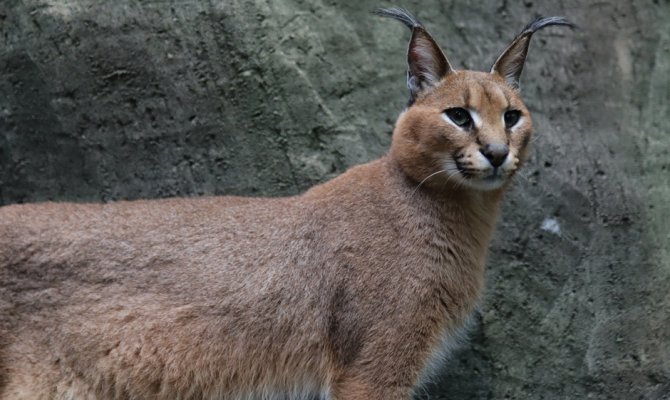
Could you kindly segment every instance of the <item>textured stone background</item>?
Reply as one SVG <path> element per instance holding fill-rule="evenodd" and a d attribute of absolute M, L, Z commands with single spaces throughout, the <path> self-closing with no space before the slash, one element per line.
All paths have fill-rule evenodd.
<path fill-rule="evenodd" d="M 440 382 L 420 397 L 438 399 L 670 399 L 670 39 L 670 3 L 666 0 L 625 2 L 539 1 L 423 1 L 419 2 L 259 0 L 255 1 L 3 0 L 0 4 L 0 204 L 54 200 L 96 201 L 210 194 L 279 195 L 296 193 L 386 152 L 393 123 L 405 102 L 404 63 L 408 32 L 399 24 L 368 15 L 377 6 L 401 5 L 417 13 L 439 41 L 455 67 L 486 70 L 514 34 L 535 15 L 567 15 L 582 27 L 577 31 L 550 29 L 535 35 L 522 80 L 523 92 L 536 121 L 537 135 L 532 161 L 508 195 L 490 257 L 487 291 L 469 343 L 452 361 Z M 541 228 L 548 218 L 558 222 L 558 234 Z"/>

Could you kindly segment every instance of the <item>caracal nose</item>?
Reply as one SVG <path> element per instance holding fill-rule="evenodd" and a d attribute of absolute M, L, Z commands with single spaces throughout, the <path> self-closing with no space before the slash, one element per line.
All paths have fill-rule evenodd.
<path fill-rule="evenodd" d="M 504 144 L 496 143 L 498 144 L 487 144 L 483 146 L 479 151 L 488 159 L 492 166 L 497 168 L 503 164 L 509 152 L 508 146 Z"/>

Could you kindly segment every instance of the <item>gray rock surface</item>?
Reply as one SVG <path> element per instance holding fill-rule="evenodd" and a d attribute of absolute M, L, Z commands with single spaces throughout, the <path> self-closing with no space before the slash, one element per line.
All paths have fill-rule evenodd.
<path fill-rule="evenodd" d="M 390 3 L 374 1 L 191 1 L 3 0 L 0 4 L 0 204 L 54 200 L 96 201 L 210 194 L 283 195 L 297 193 L 354 165 L 377 157 L 388 149 L 393 122 L 405 103 L 404 72 L 408 33 L 401 25 L 369 15 L 370 10 Z M 473 327 L 471 342 L 458 352 L 440 380 L 418 397 L 441 399 L 670 399 L 670 4 L 667 0 L 622 2 L 538 1 L 430 1 L 397 3 L 417 13 L 444 48 L 454 67 L 486 70 L 515 33 L 535 15 L 566 15 L 581 26 L 576 32 L 550 28 L 534 37 L 521 87 L 535 120 L 537 130 L 533 158 L 507 197 L 490 256 L 487 292 Z"/>

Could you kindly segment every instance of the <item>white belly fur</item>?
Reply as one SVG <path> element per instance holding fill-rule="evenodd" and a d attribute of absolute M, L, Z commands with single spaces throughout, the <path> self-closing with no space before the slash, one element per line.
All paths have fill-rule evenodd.
<path fill-rule="evenodd" d="M 426 385 L 433 383 L 437 379 L 455 350 L 463 347 L 468 341 L 468 333 L 473 325 L 474 319 L 471 314 L 466 320 L 463 326 L 454 330 L 443 331 L 440 338 L 430 351 L 430 355 L 420 374 L 414 389 L 415 393 L 425 389 Z"/>

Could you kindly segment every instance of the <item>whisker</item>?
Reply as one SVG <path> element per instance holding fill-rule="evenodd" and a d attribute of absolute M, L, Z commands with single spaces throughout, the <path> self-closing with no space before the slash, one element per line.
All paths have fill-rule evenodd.
<path fill-rule="evenodd" d="M 453 177 L 456 184 L 456 188 L 464 187 L 465 183 L 463 179 L 459 179 L 462 178 L 462 172 L 460 168 L 458 167 L 454 161 L 449 161 L 446 165 L 446 170 L 448 171 L 449 175 L 449 179 L 447 179 L 448 182 L 450 178 L 452 178 Z"/>
<path fill-rule="evenodd" d="M 445 181 L 442 186 L 442 190 L 444 190 L 450 182 L 449 183 L 450 179 L 454 178 L 457 176 L 454 174 L 450 174 Z M 456 179 L 451 183 L 455 184 L 455 188 L 457 189 L 461 187 L 463 184 L 462 182 Z"/>
<path fill-rule="evenodd" d="M 421 186 L 424 183 L 430 178 L 438 174 L 443 173 L 448 171 L 445 169 L 441 170 L 440 170 L 429 175 L 420 182 L 415 188 L 412 192 L 411 196 L 415 196 L 414 195 L 416 192 Z"/>

